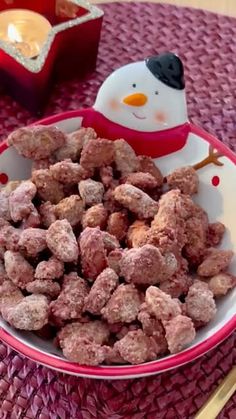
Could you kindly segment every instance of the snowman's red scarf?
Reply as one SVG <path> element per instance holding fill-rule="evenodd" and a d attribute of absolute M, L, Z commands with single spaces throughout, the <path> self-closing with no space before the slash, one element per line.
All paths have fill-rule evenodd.
<path fill-rule="evenodd" d="M 83 110 L 83 116 L 82 127 L 93 127 L 97 133 L 99 137 L 112 139 L 113 140 L 123 138 L 134 148 L 137 154 L 149 155 L 153 158 L 160 157 L 177 151 L 184 147 L 190 130 L 189 122 L 174 128 L 155 132 L 142 132 L 127 128 L 120 125 L 109 120 L 100 113 L 91 108 L 89 109 Z"/>

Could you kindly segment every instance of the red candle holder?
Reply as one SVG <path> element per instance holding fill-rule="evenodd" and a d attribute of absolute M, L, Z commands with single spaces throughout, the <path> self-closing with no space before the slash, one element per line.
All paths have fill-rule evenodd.
<path fill-rule="evenodd" d="M 0 12 L 12 9 L 26 9 L 34 11 L 46 17 L 53 26 L 44 45 L 39 54 L 35 59 L 25 57 L 12 45 L 8 42 L 0 40 L 0 83 L 5 87 L 6 91 L 26 108 L 34 113 L 41 113 L 47 100 L 53 80 L 64 79 L 75 76 L 83 78 L 93 71 L 96 65 L 96 61 L 103 16 L 103 11 L 83 0 L 50 0 L 46 1 L 36 0 L 32 1 L 28 0 L 0 0 Z"/>

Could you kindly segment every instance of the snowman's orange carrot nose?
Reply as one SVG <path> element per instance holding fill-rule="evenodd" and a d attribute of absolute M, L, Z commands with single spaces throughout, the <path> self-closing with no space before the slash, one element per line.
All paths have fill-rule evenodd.
<path fill-rule="evenodd" d="M 136 93 L 125 97 L 122 102 L 130 106 L 144 106 L 148 99 L 146 95 L 142 93 Z"/>

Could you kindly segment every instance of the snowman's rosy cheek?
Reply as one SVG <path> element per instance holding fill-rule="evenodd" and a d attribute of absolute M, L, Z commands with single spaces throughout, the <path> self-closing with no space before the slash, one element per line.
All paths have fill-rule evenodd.
<path fill-rule="evenodd" d="M 163 124 L 167 122 L 167 116 L 165 112 L 161 111 L 157 111 L 156 113 L 155 111 L 154 118 L 158 123 L 159 123 Z"/>
<path fill-rule="evenodd" d="M 117 100 L 113 98 L 114 99 L 110 99 L 108 103 L 108 104 L 111 110 L 112 109 L 114 111 L 118 110 L 120 108 L 120 104 L 118 100 L 117 102 Z"/>

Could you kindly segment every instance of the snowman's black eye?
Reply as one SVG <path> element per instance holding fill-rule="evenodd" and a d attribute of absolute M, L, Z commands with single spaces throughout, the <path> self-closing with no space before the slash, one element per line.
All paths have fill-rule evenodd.
<path fill-rule="evenodd" d="M 135 83 L 131 85 L 133 86 L 131 87 L 136 88 L 136 83 Z"/>
<path fill-rule="evenodd" d="M 158 95 L 160 93 L 157 91 L 155 91 L 155 95 Z"/>

